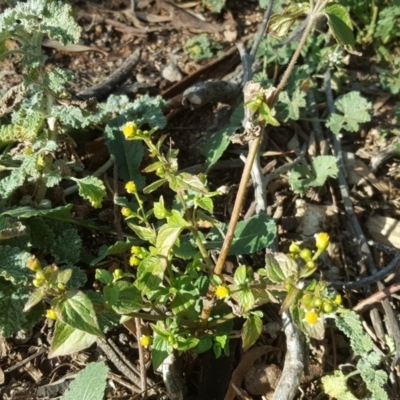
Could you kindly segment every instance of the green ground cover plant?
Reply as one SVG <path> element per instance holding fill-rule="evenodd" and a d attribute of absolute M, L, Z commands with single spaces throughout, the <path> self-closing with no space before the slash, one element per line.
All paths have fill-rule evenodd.
<path fill-rule="evenodd" d="M 159 130 L 166 126 L 163 98 L 144 95 L 133 101 L 126 96 L 110 96 L 106 102 L 91 106 L 69 102 L 68 83 L 74 78 L 70 72 L 59 68 L 49 70 L 41 46 L 45 36 L 65 44 L 79 41 L 80 29 L 74 20 L 72 7 L 62 1 L 28 0 L 6 10 L 0 17 L 0 58 L 17 57 L 25 82 L 4 94 L 0 106 L 0 251 L 2 262 L 0 269 L 0 304 L 5 311 L 0 317 L 0 333 L 6 337 L 33 326 L 45 315 L 56 322 L 49 356 L 56 357 L 83 350 L 105 336 L 108 329 L 133 318 L 148 321 L 152 334 L 140 337 L 141 346 L 151 346 L 153 369 L 157 369 L 170 353 L 191 351 L 198 354 L 212 349 L 216 357 L 229 353 L 229 342 L 235 318 L 243 318 L 241 333 L 243 350 L 247 350 L 256 342 L 262 332 L 263 314 L 259 307 L 268 302 L 280 303 L 280 313 L 290 312 L 295 323 L 307 338 L 322 339 L 327 319 L 334 319 L 338 328 L 348 335 L 355 353 L 363 358 L 355 366 L 367 385 L 371 400 L 388 398 L 382 387 L 387 377 L 378 367 L 382 359 L 373 350 L 354 314 L 343 308 L 341 295 L 324 281 L 309 278 L 317 271 L 330 239 L 326 232 L 317 232 L 312 249 L 294 241 L 287 253 L 268 250 L 277 239 L 275 221 L 264 212 L 239 222 L 239 212 L 234 213 L 229 226 L 214 217 L 214 200 L 222 193 L 219 189 L 211 190 L 207 174 L 192 174 L 179 171 L 178 151 L 166 145 L 167 135 L 159 135 Z M 233 139 L 244 140 L 236 131 L 245 115 L 249 124 L 245 129 L 253 141 L 240 186 L 245 188 L 264 130 L 282 123 L 306 118 L 306 88 L 315 84 L 312 78 L 328 67 L 334 69 L 338 83 L 342 76 L 341 66 L 348 52 L 354 53 L 356 41 L 352 33 L 352 20 L 342 2 L 319 0 L 292 4 L 272 16 L 268 29 L 278 42 L 301 18 L 308 17 L 297 50 L 289 43 L 278 52 L 266 41 L 261 44 L 258 55 L 269 63 L 288 64 L 279 86 L 273 89 L 267 69 L 254 78 L 252 90 L 232 115 L 230 126 L 214 135 L 205 148 L 206 162 L 210 167 L 217 162 Z M 103 130 L 111 157 L 110 165 L 117 163 L 120 177 L 125 183 L 126 194 L 114 199 L 131 232 L 122 239 L 98 249 L 98 256 L 89 263 L 96 268 L 95 278 L 101 285 L 97 291 L 85 288 L 86 275 L 78 265 L 82 262 L 80 229 L 104 229 L 88 221 L 76 221 L 71 214 L 72 204 L 62 205 L 55 202 L 52 190 L 72 181 L 81 197 L 98 209 L 108 194 L 100 177 L 83 175 L 82 165 L 72 158 L 59 157 L 61 144 L 76 131 L 84 132 L 94 128 Z M 370 103 L 354 90 L 335 101 L 336 111 L 323 122 L 335 134 L 358 131 L 360 124 L 370 120 Z M 304 195 L 310 187 L 320 187 L 339 174 L 335 156 L 320 155 L 310 163 L 292 166 L 287 179 L 294 193 Z M 398 16 L 395 4 L 391 13 L 376 13 L 375 25 L 357 36 L 359 41 L 378 40 L 383 44 L 397 37 L 396 29 L 388 29 Z M 221 271 L 227 256 L 241 256 L 266 250 L 265 265 L 256 269 L 240 262 L 229 278 Z M 338 398 L 353 398 L 345 382 L 350 376 L 338 372 L 332 377 L 325 377 L 323 382 L 326 392 Z M 100 265 L 108 256 L 129 254 L 129 268 L 103 269 Z M 314 31 L 316 20 L 326 17 L 331 33 L 321 34 Z M 173 195 L 172 203 L 157 193 L 160 188 L 167 188 Z M 336 43 L 321 50 L 321 44 L 332 33 Z M 205 2 L 219 12 L 225 2 Z M 333 392 L 332 381 L 341 381 L 341 393 Z M 311 61 L 303 66 L 295 66 L 300 56 Z M 10 38 L 19 44 L 16 49 L 6 46 Z M 355 347 L 359 339 L 366 345 L 361 350 Z M 345 3 L 352 10 L 364 5 Z M 148 155 L 149 164 L 142 165 L 144 154 Z M 107 370 L 100 371 L 104 381 Z"/>

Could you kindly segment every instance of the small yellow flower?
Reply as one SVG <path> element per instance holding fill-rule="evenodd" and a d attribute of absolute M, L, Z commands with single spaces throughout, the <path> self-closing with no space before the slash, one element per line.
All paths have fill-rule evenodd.
<path fill-rule="evenodd" d="M 139 265 L 140 261 L 140 259 L 134 255 L 132 255 L 129 260 L 129 263 L 132 267 L 137 266 Z"/>
<path fill-rule="evenodd" d="M 219 299 L 223 299 L 229 296 L 230 292 L 229 288 L 226 286 L 218 286 L 215 291 L 215 294 Z"/>
<path fill-rule="evenodd" d="M 321 251 L 323 251 L 328 247 L 330 238 L 329 239 L 329 235 L 325 232 L 321 232 L 314 235 L 316 243 L 316 248 Z"/>
<path fill-rule="evenodd" d="M 139 246 L 135 246 L 135 245 L 131 247 L 131 253 L 134 255 L 140 255 L 141 253 L 141 248 Z"/>
<path fill-rule="evenodd" d="M 123 126 L 122 131 L 122 132 L 126 139 L 130 139 L 134 138 L 137 133 L 138 129 L 137 125 L 133 122 L 128 122 Z"/>
<path fill-rule="evenodd" d="M 133 211 L 130 208 L 126 207 L 122 207 L 121 209 L 121 213 L 124 217 L 128 217 L 132 215 L 133 215 Z"/>
<path fill-rule="evenodd" d="M 147 348 L 148 347 L 152 344 L 152 337 L 148 335 L 142 335 L 139 340 L 139 341 L 142 346 Z"/>
<path fill-rule="evenodd" d="M 332 301 L 337 305 L 340 306 L 342 303 L 342 296 L 339 294 L 338 294 L 334 297 L 336 298 Z"/>
<path fill-rule="evenodd" d="M 137 188 L 134 182 L 132 181 L 128 181 L 125 186 L 126 191 L 131 194 L 135 194 L 137 192 Z"/>
<path fill-rule="evenodd" d="M 304 321 L 311 325 L 317 323 L 319 319 L 319 313 L 312 309 L 313 310 L 306 311 L 304 319 Z"/>
<path fill-rule="evenodd" d="M 56 320 L 57 318 L 57 317 L 56 313 L 54 309 L 48 309 L 46 312 L 46 317 L 49 319 Z"/>

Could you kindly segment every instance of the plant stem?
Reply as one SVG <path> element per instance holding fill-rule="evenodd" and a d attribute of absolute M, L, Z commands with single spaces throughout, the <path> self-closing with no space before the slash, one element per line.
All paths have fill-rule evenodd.
<path fill-rule="evenodd" d="M 246 161 L 240 182 L 231 218 L 218 260 L 214 268 L 214 274 L 221 275 L 230 249 L 236 227 L 240 214 L 242 208 L 247 185 L 250 177 L 252 167 L 259 150 L 261 139 L 261 135 L 254 139 L 248 155 Z M 298 46 L 276 90 L 267 102 L 270 109 L 274 107 L 278 99 L 280 93 L 283 89 L 287 82 L 301 53 L 301 51 L 313 27 L 318 13 L 328 0 L 318 0 L 308 17 L 307 23 Z M 215 288 L 210 284 L 206 298 L 204 301 L 203 308 L 201 315 L 201 324 L 205 326 L 211 314 L 214 302 Z"/>

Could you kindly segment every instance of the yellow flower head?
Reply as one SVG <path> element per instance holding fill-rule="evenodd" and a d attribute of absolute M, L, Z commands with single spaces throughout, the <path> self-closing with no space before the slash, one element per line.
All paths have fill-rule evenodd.
<path fill-rule="evenodd" d="M 132 181 L 128 181 L 125 186 L 126 191 L 131 194 L 135 194 L 137 192 L 137 188 L 134 182 Z"/>
<path fill-rule="evenodd" d="M 140 247 L 135 245 L 131 247 L 131 253 L 134 255 L 140 255 L 141 253 L 142 252 Z"/>
<path fill-rule="evenodd" d="M 330 238 L 329 239 L 329 235 L 325 232 L 320 232 L 314 235 L 316 243 L 316 248 L 321 251 L 324 251 L 328 247 Z"/>
<path fill-rule="evenodd" d="M 147 348 L 148 347 L 152 344 L 152 337 L 148 335 L 142 335 L 139 340 L 139 341 L 142 346 Z"/>
<path fill-rule="evenodd" d="M 56 313 L 54 309 L 48 309 L 46 312 L 46 317 L 50 319 L 55 320 L 57 319 L 57 317 Z"/>
<path fill-rule="evenodd" d="M 126 139 L 130 139 L 134 138 L 137 133 L 138 129 L 137 125 L 133 122 L 128 122 L 123 126 L 122 131 L 122 132 Z"/>
<path fill-rule="evenodd" d="M 312 309 L 313 310 L 306 311 L 304 319 L 304 321 L 311 325 L 317 323 L 319 319 L 319 313 Z"/>
<path fill-rule="evenodd" d="M 129 263 L 132 267 L 137 266 L 139 265 L 140 261 L 140 259 L 134 255 L 132 255 L 129 260 Z"/>
<path fill-rule="evenodd" d="M 229 288 L 226 286 L 218 286 L 215 291 L 215 294 L 219 299 L 223 299 L 229 296 L 230 292 Z"/>
<path fill-rule="evenodd" d="M 130 208 L 126 207 L 122 207 L 121 209 L 121 213 L 124 217 L 128 217 L 132 215 L 133 215 L 133 211 Z"/>

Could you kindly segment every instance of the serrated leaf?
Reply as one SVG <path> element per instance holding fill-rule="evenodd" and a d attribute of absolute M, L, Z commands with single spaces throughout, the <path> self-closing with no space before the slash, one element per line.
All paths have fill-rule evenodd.
<path fill-rule="evenodd" d="M 95 208 L 99 208 L 106 194 L 106 190 L 103 182 L 99 179 L 93 176 L 88 176 L 81 179 L 73 179 L 76 181 L 79 188 L 79 194 L 85 199 L 89 201 L 91 205 Z"/>
<path fill-rule="evenodd" d="M 83 370 L 79 372 L 74 380 L 70 384 L 68 389 L 62 397 L 61 400 L 103 400 L 107 380 L 106 380 L 109 369 L 103 361 L 98 362 L 94 362 L 87 365 Z"/>
<path fill-rule="evenodd" d="M 73 328 L 65 323 L 58 319 L 55 324 L 55 327 L 51 344 L 50 351 L 48 357 L 50 358 L 73 354 L 85 349 L 91 346 L 97 340 L 97 336 L 93 335 L 81 330 Z"/>
<path fill-rule="evenodd" d="M 324 12 L 328 19 L 328 24 L 337 42 L 342 46 L 346 48 L 355 49 L 355 41 L 352 29 L 353 29 L 351 19 L 349 14 L 345 7 L 339 4 L 329 4 L 324 8 Z"/>
<path fill-rule="evenodd" d="M 248 311 L 249 310 L 254 306 L 255 302 L 254 294 L 253 293 L 250 289 L 243 288 L 236 294 L 237 301 L 243 309 L 244 311 Z"/>
<path fill-rule="evenodd" d="M 362 355 L 372 350 L 373 348 L 373 343 L 371 339 L 365 332 L 362 325 L 359 315 L 352 311 L 348 311 L 350 312 L 342 313 L 335 318 L 335 325 L 350 338 L 351 346 L 356 355 Z"/>
<path fill-rule="evenodd" d="M 5 199 L 6 199 L 11 196 L 14 192 L 16 190 L 24 184 L 25 180 L 25 175 L 21 169 L 14 169 L 9 176 L 6 177 L 0 180 L 0 198 Z"/>
<path fill-rule="evenodd" d="M 214 206 L 213 201 L 210 197 L 202 197 L 196 201 L 198 205 L 198 206 L 207 211 L 210 213 L 214 212 L 213 211 Z"/>
<path fill-rule="evenodd" d="M 184 292 L 183 293 L 177 292 L 174 299 L 171 304 L 171 309 L 174 314 L 182 318 L 193 319 L 196 319 L 189 316 L 196 317 L 197 315 L 193 308 L 198 298 L 198 294 L 194 295 L 190 293 Z"/>
<path fill-rule="evenodd" d="M 0 214 L 0 240 L 7 240 L 13 238 L 22 236 L 26 234 L 26 226 L 24 225 L 20 222 L 6 216 L 1 216 Z"/>
<path fill-rule="evenodd" d="M 322 382 L 325 393 L 329 395 L 334 398 L 342 400 L 358 400 L 349 390 L 347 386 L 347 379 L 341 370 L 336 370 L 333 375 L 328 375 L 321 378 L 321 382 Z"/>
<path fill-rule="evenodd" d="M 366 100 L 360 96 L 359 92 L 353 91 L 342 96 L 335 101 L 335 108 L 343 114 L 335 113 L 331 114 L 326 125 L 331 129 L 334 134 L 339 134 L 342 129 L 351 132 L 355 132 L 359 130 L 359 124 L 370 121 L 371 117 L 369 111 L 371 108 L 371 104 Z"/>
<path fill-rule="evenodd" d="M 114 311 L 120 314 L 127 314 L 138 311 L 145 306 L 145 305 L 142 299 L 141 294 L 138 288 L 132 284 L 128 282 L 124 281 L 119 281 L 115 284 L 118 286 L 118 298 L 112 307 Z"/>
<path fill-rule="evenodd" d="M 304 195 L 307 187 L 318 187 L 323 186 L 328 178 L 337 178 L 338 169 L 335 157 L 327 155 L 325 156 L 317 156 L 312 162 L 312 170 L 309 170 L 305 165 L 295 165 L 289 174 L 288 180 L 294 192 L 299 194 Z"/>
<path fill-rule="evenodd" d="M 82 245 L 82 241 L 78 234 L 76 229 L 68 225 L 54 221 L 50 221 L 50 227 L 54 233 L 54 237 L 53 241 L 49 244 L 48 249 L 55 259 L 58 264 L 74 264 L 78 262 L 80 258 L 81 251 Z"/>
<path fill-rule="evenodd" d="M 6 338 L 19 331 L 31 329 L 39 320 L 43 314 L 43 305 L 38 305 L 27 313 L 23 312 L 25 304 L 29 300 L 30 294 L 29 288 L 19 287 L 6 283 L 0 282 L 0 308 L 2 311 L 0 314 L 0 334 Z"/>
<path fill-rule="evenodd" d="M 254 253 L 267 247 L 273 241 L 276 236 L 276 225 L 272 218 L 265 214 L 260 214 L 247 219 L 248 220 L 238 222 L 237 226 L 235 230 L 232 245 L 229 251 L 229 255 L 238 255 Z M 223 239 L 219 230 L 214 227 L 210 232 L 209 237 L 212 237 L 212 241 L 204 243 L 207 249 L 219 249 L 222 247 Z M 221 228 L 223 232 L 226 232 L 227 227 L 223 224 Z"/>
<path fill-rule="evenodd" d="M 244 108 L 242 103 L 235 109 L 230 119 L 229 126 L 218 131 L 212 134 L 212 135 L 205 144 L 203 152 L 206 158 L 206 162 L 208 169 L 218 161 L 225 151 L 231 142 L 229 137 L 233 136 L 238 129 L 242 128 L 242 121 L 244 117 Z"/>
<path fill-rule="evenodd" d="M 183 172 L 176 175 L 170 182 L 170 187 L 173 191 L 178 192 L 184 190 L 191 191 L 197 193 L 207 194 L 208 192 L 205 186 L 198 176 L 189 173 Z"/>
<path fill-rule="evenodd" d="M 282 91 L 279 96 L 279 102 L 276 107 L 278 115 L 277 116 L 279 120 L 286 122 L 290 119 L 295 121 L 300 118 L 300 108 L 304 108 L 306 106 L 305 93 L 302 89 L 296 88 L 292 95 L 291 99 L 287 91 Z"/>
<path fill-rule="evenodd" d="M 129 222 L 128 221 L 128 226 L 134 231 L 139 238 L 145 241 L 147 241 L 153 244 L 155 244 L 156 240 L 156 233 L 154 229 L 133 224 Z"/>
<path fill-rule="evenodd" d="M 266 264 L 265 269 L 267 278 L 273 283 L 280 283 L 284 282 L 287 278 L 291 277 L 296 276 L 298 270 L 297 263 L 291 258 L 287 255 L 283 253 L 276 253 L 272 254 L 267 251 L 265 258 L 265 262 Z"/>
<path fill-rule="evenodd" d="M 89 298 L 81 291 L 71 291 L 66 293 L 65 297 L 59 299 L 55 302 L 54 306 L 58 319 L 75 329 L 77 329 L 99 337 L 104 337 L 99 327 L 93 305 Z"/>
<path fill-rule="evenodd" d="M 7 245 L 5 246 L 0 246 L 0 276 L 14 284 L 26 284 L 31 277 L 32 274 L 30 270 L 28 269 L 26 264 L 31 255 L 29 252 L 23 251 L 17 247 L 12 247 Z"/>
<path fill-rule="evenodd" d="M 262 331 L 262 320 L 259 316 L 254 314 L 250 314 L 243 326 L 242 331 L 242 342 L 243 350 L 246 351 L 254 344 L 260 335 Z"/>
<path fill-rule="evenodd" d="M 153 256 L 149 256 L 143 260 L 138 266 L 137 277 L 135 284 L 141 291 L 144 295 L 159 288 L 162 282 L 164 275 L 164 269 L 162 265 L 161 260 L 157 257 Z"/>

